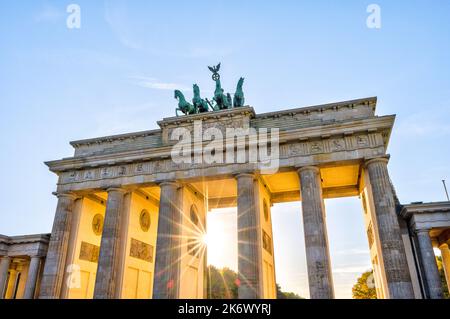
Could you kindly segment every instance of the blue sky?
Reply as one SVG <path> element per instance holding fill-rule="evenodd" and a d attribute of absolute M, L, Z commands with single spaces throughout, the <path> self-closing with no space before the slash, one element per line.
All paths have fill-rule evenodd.
<path fill-rule="evenodd" d="M 222 85 L 231 92 L 239 76 L 244 76 L 246 100 L 258 113 L 370 96 L 378 96 L 377 114 L 398 114 L 390 145 L 390 174 L 402 202 L 445 200 L 441 179 L 450 179 L 449 157 L 450 51 L 450 1 L 218 1 L 4 1 L 0 3 L 0 159 L 3 181 L 0 186 L 0 233 L 11 235 L 50 231 L 56 202 L 51 192 L 55 190 L 56 177 L 47 170 L 44 161 L 71 156 L 70 140 L 156 128 L 156 121 L 174 114 L 173 87 L 188 88 L 197 82 L 206 96 L 214 89 L 207 66 L 222 61 Z M 344 277 L 338 296 L 347 296 L 358 271 L 366 266 L 369 257 L 360 251 L 368 248 L 362 225 L 361 208 L 357 199 L 327 201 L 328 221 L 335 279 Z M 277 278 L 284 289 L 305 293 L 305 264 L 299 203 L 273 208 L 275 247 L 284 252 L 277 255 Z M 367 5 L 377 3 L 381 9 L 382 29 L 370 29 L 366 27 Z M 81 29 L 68 29 L 66 8 L 72 2 L 81 7 Z"/>

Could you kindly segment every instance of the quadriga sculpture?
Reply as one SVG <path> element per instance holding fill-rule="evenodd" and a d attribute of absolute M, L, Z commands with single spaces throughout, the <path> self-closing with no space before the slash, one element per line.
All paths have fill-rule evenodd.
<path fill-rule="evenodd" d="M 220 63 L 217 65 L 212 67 L 208 66 L 209 70 L 213 73 L 212 78 L 215 82 L 215 87 L 214 96 L 211 102 L 208 98 L 202 99 L 200 95 L 200 87 L 196 84 L 193 85 L 193 91 L 194 95 L 192 101 L 193 105 L 187 102 L 182 92 L 178 90 L 175 90 L 175 97 L 178 101 L 178 108 L 176 108 L 176 115 L 179 116 L 178 112 L 181 112 L 186 115 L 208 112 L 209 108 L 214 111 L 229 109 L 236 107 L 243 107 L 245 102 L 243 88 L 244 79 L 242 76 L 239 80 L 236 87 L 236 91 L 233 99 L 230 93 L 225 94 L 221 84 L 219 72 L 220 68 Z"/>

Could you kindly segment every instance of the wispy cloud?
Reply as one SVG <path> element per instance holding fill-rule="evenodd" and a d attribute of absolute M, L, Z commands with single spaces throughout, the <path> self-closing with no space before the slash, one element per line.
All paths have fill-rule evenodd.
<path fill-rule="evenodd" d="M 134 83 L 142 87 L 157 90 L 172 90 L 179 89 L 177 90 L 187 91 L 191 89 L 191 88 L 185 85 L 177 83 L 169 82 L 163 82 L 158 80 L 157 78 L 141 76 L 130 76 L 129 78 L 133 80 Z"/>
<path fill-rule="evenodd" d="M 37 22 L 52 22 L 56 21 L 60 19 L 64 16 L 64 14 L 63 10 L 49 5 L 45 5 L 41 10 L 34 15 L 34 20 Z"/>

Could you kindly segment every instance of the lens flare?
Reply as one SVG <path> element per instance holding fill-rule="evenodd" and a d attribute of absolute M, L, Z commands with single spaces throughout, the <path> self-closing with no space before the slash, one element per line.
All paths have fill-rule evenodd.
<path fill-rule="evenodd" d="M 208 235 L 209 234 L 205 233 L 201 235 L 201 243 L 205 246 L 209 245 L 208 244 Z"/>

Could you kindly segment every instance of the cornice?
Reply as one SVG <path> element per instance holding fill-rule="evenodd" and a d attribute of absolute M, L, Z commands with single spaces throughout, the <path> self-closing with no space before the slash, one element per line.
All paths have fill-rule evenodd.
<path fill-rule="evenodd" d="M 12 236 L 8 236 L 0 235 L 0 243 L 3 243 L 9 245 L 17 244 L 32 243 L 40 243 L 49 244 L 50 234 L 36 234 L 34 235 L 26 235 Z"/>
<path fill-rule="evenodd" d="M 72 141 L 69 143 L 75 148 L 82 146 L 96 144 L 101 144 L 106 142 L 119 141 L 123 140 L 149 136 L 161 134 L 161 129 L 155 129 L 153 130 L 149 130 L 122 134 L 107 136 L 99 137 L 95 138 Z"/>
<path fill-rule="evenodd" d="M 416 214 L 428 214 L 438 212 L 450 212 L 450 201 L 444 201 L 440 202 L 420 203 L 414 203 L 402 205 L 404 207 L 400 213 L 401 216 L 405 218 L 409 218 Z"/>
<path fill-rule="evenodd" d="M 366 105 L 373 105 L 375 111 L 377 101 L 377 97 L 370 97 L 366 98 L 363 98 L 331 103 L 323 104 L 308 106 L 297 108 L 265 113 L 256 114 L 255 119 L 259 118 L 278 117 L 282 115 L 302 114 L 306 114 L 314 112 L 322 112 L 326 110 L 332 109 L 337 111 L 341 108 L 348 108 L 354 107 L 361 104 Z"/>

